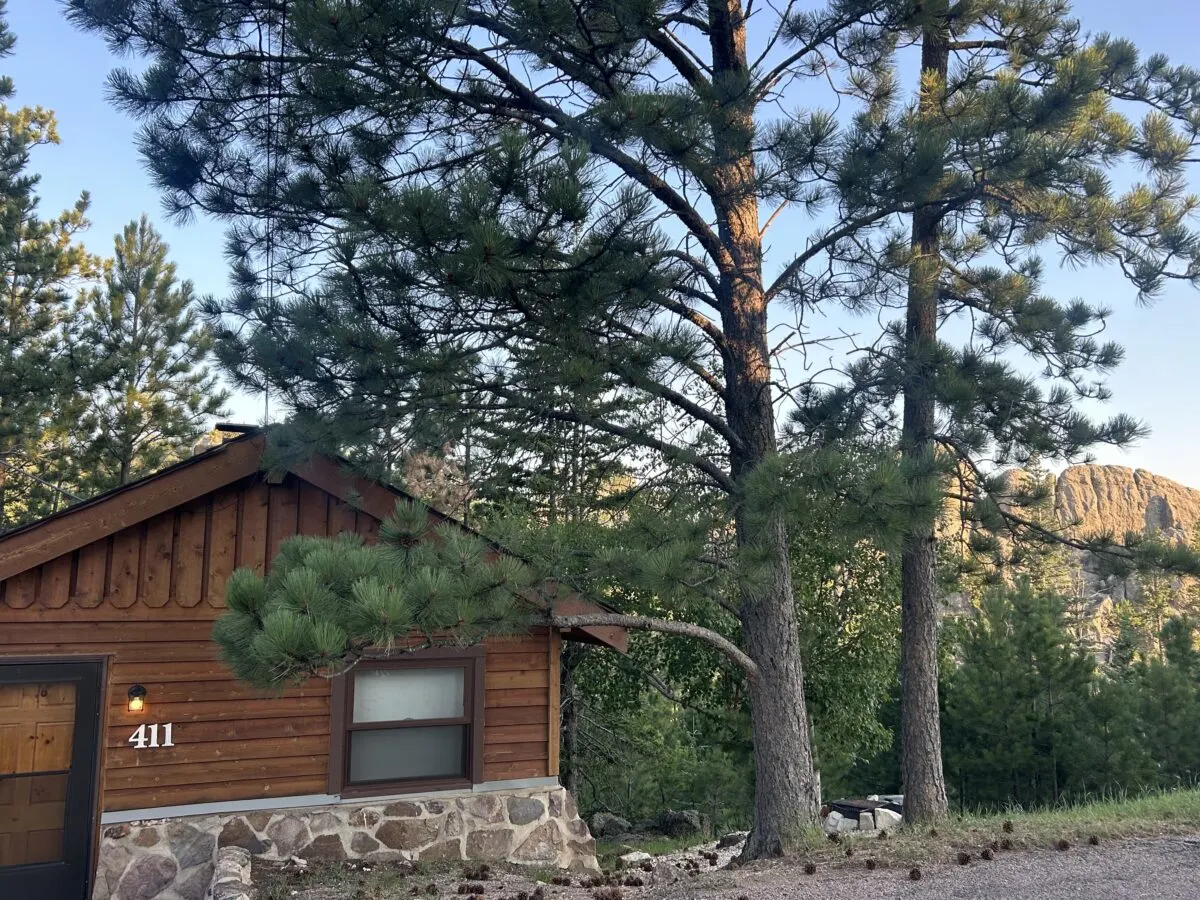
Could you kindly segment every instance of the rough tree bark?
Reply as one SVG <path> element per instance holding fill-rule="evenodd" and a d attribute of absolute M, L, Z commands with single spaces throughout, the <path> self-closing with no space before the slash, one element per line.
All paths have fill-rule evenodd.
<path fill-rule="evenodd" d="M 571 645 L 563 648 L 560 660 L 560 705 L 563 760 L 566 764 L 565 788 L 578 799 L 582 785 L 580 764 L 579 725 L 580 714 L 578 689 L 576 683 L 576 670 L 586 648 L 576 645 Z"/>
<path fill-rule="evenodd" d="M 935 524 L 931 523 L 914 530 L 902 555 L 901 709 L 901 758 L 906 819 L 919 822 L 936 821 L 948 813 L 942 758 L 938 685 L 938 670 Z M 938 280 L 940 268 L 940 208 L 932 203 L 918 208 L 913 217 L 912 240 L 914 256 L 909 277 L 905 340 L 907 372 L 905 386 L 901 445 L 903 454 L 915 459 L 929 459 L 935 452 L 935 395 L 932 384 L 936 374 Z M 922 33 L 920 117 L 937 116 L 949 57 L 948 0 L 928 0 L 926 6 L 929 16 Z"/>
<path fill-rule="evenodd" d="M 754 110 L 746 51 L 745 16 L 740 0 L 709 0 L 709 13 L 714 85 L 724 101 L 714 105 L 712 125 L 714 139 L 713 204 L 720 237 L 731 258 L 721 269 L 718 298 L 725 340 L 724 361 L 726 417 L 736 442 L 731 448 L 731 475 L 739 490 L 752 471 L 777 451 L 767 327 L 767 298 L 763 289 L 761 236 L 753 154 Z M 768 572 L 752 584 L 744 581 L 739 602 L 743 647 L 759 671 L 749 684 L 756 773 L 754 826 L 741 855 L 744 860 L 783 855 L 804 827 L 816 821 L 819 802 L 816 792 L 786 530 L 782 520 L 757 521 L 747 516 L 742 497 L 734 497 L 737 544 L 766 550 Z"/>

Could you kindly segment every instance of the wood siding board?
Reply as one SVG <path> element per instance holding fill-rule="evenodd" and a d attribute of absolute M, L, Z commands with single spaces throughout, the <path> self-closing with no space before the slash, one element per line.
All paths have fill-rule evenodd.
<path fill-rule="evenodd" d="M 531 689 L 517 689 L 487 690 L 485 703 L 487 708 L 541 705 L 544 708 L 548 708 L 548 689 L 529 688 Z"/>
<path fill-rule="evenodd" d="M 499 763 L 513 761 L 538 760 L 546 763 L 546 744 L 544 739 L 525 743 L 517 743 L 493 744 L 485 745 L 484 756 L 485 765 L 489 763 Z"/>
<path fill-rule="evenodd" d="M 207 509 L 208 503 L 197 504 L 178 510 L 176 535 L 172 552 L 171 598 L 177 606 L 187 608 L 197 606 L 202 600 L 206 553 Z"/>
<path fill-rule="evenodd" d="M 15 610 L 22 610 L 33 606 L 37 598 L 38 569 L 34 568 L 20 573 L 8 578 L 5 584 L 4 600 L 8 607 Z"/>
<path fill-rule="evenodd" d="M 70 600 L 72 561 L 68 554 L 56 558 L 43 565 L 41 569 L 41 580 L 38 597 L 39 605 L 44 608 L 55 609 L 63 608 Z"/>
<path fill-rule="evenodd" d="M 192 463 L 175 467 L 161 474 L 73 509 L 30 528 L 20 530 L 0 541 L 0 580 L 102 539 L 116 532 L 174 508 L 257 471 L 262 455 L 264 438 L 256 437 L 230 443 Z"/>
<path fill-rule="evenodd" d="M 488 671 L 486 675 L 486 686 L 488 690 L 501 689 L 530 688 L 548 688 L 550 679 L 547 665 L 536 669 L 508 671 Z"/>
<path fill-rule="evenodd" d="M 107 620 L 91 620 L 82 615 L 67 621 L 47 621 L 40 615 L 36 617 L 6 617 L 6 621 L 20 626 L 18 638 L 5 641 L 0 648 L 0 653 L 19 654 L 25 644 L 53 644 L 65 647 L 77 645 L 110 645 L 118 649 L 126 641 L 137 643 L 208 642 L 213 623 L 204 621 L 162 622 L 153 621 L 138 623 L 134 629 L 116 614 L 110 614 Z M 106 653 L 106 647 L 80 646 L 78 652 Z M 164 654 L 169 658 L 170 650 L 164 648 Z"/>
<path fill-rule="evenodd" d="M 500 744 L 520 744 L 546 742 L 547 728 L 545 723 L 528 724 L 505 726 L 497 726 L 489 723 L 485 730 L 485 746 Z"/>
<path fill-rule="evenodd" d="M 294 477 L 286 478 L 283 483 L 270 485 L 268 494 L 267 549 L 267 570 L 269 571 L 271 562 L 278 553 L 283 541 L 297 534 L 298 525 L 299 499 L 298 495 L 299 481 Z"/>
<path fill-rule="evenodd" d="M 268 514 L 269 492 L 267 484 L 260 480 L 255 480 L 241 495 L 241 514 L 238 530 L 238 567 L 250 568 L 262 575 L 266 569 Z"/>
<path fill-rule="evenodd" d="M 170 599 L 172 559 L 175 530 L 175 513 L 166 513 L 147 522 L 142 556 L 139 600 L 141 605 L 155 609 L 165 606 Z"/>
<path fill-rule="evenodd" d="M 544 668 L 550 664 L 550 655 L 545 652 L 499 652 L 489 651 L 487 658 L 487 666 L 489 671 L 497 672 L 502 671 L 517 671 Z"/>
<path fill-rule="evenodd" d="M 310 483 L 298 480 L 299 490 L 298 534 L 314 536 L 327 536 L 329 532 L 329 495 Z"/>
<path fill-rule="evenodd" d="M 152 684 L 147 684 L 150 679 L 139 682 L 114 682 L 115 687 L 127 689 L 129 684 L 141 683 L 151 688 L 156 703 L 212 701 L 216 700 L 241 703 L 252 710 L 256 703 L 280 699 L 275 695 L 266 694 L 258 689 L 235 681 L 189 683 L 185 682 L 164 682 L 155 680 Z M 291 689 L 283 698 L 322 697 L 328 696 L 328 691 L 316 684 L 310 687 Z M 124 696 L 114 696 L 113 705 L 122 707 L 126 704 Z"/>
<path fill-rule="evenodd" d="M 357 476 L 329 457 L 315 456 L 306 462 L 291 467 L 291 471 L 304 480 L 344 502 L 351 497 L 355 498 L 354 506 L 378 522 L 387 518 L 394 511 L 397 501 L 409 495 L 396 493 L 379 483 Z M 430 528 L 436 527 L 445 518 L 430 510 Z"/>
<path fill-rule="evenodd" d="M 549 680 L 548 726 L 546 738 L 548 745 L 548 774 L 553 775 L 559 774 L 561 725 L 560 702 L 560 689 L 561 634 L 557 631 L 551 631 L 549 635 L 550 654 L 547 669 Z"/>
<path fill-rule="evenodd" d="M 363 537 L 364 541 L 369 544 L 377 542 L 378 538 L 380 522 L 370 514 L 360 510 L 356 513 L 355 529 L 358 534 Z"/>
<path fill-rule="evenodd" d="M 189 765 L 243 760 L 272 761 L 302 757 L 324 757 L 328 738 L 324 735 L 281 738 L 276 737 L 245 740 L 225 740 L 197 742 L 192 735 L 186 742 L 180 742 L 176 736 L 174 747 L 158 749 L 152 752 L 136 749 L 127 743 L 123 746 L 113 747 L 109 753 L 108 770 L 120 769 Z"/>
<path fill-rule="evenodd" d="M 71 606 L 87 609 L 97 607 L 104 600 L 107 548 L 107 539 L 86 545 L 79 549 L 75 565 L 75 575 L 72 589 Z M 64 612 L 74 615 L 77 610 L 64 608 Z"/>
<path fill-rule="evenodd" d="M 247 781 L 221 781 L 209 784 L 187 784 L 182 786 L 144 787 L 128 790 L 105 790 L 105 811 L 116 811 L 198 803 L 220 802 L 249 799 L 264 799 L 325 793 L 325 776 L 288 777 L 286 773 L 275 773 L 274 777 Z"/>
<path fill-rule="evenodd" d="M 545 760 L 523 760 L 516 761 L 485 763 L 484 770 L 484 777 L 486 781 L 499 781 L 516 779 L 546 777 L 548 774 Z"/>
<path fill-rule="evenodd" d="M 548 722 L 548 707 L 528 706 L 517 706 L 515 707 L 493 707 L 485 710 L 485 720 L 487 728 L 521 725 L 537 724 L 545 728 Z"/>
<path fill-rule="evenodd" d="M 348 504 L 340 500 L 336 500 L 331 503 L 329 526 L 331 536 L 343 533 L 356 533 L 355 524 L 355 510 Z"/>
<path fill-rule="evenodd" d="M 144 533 L 141 526 L 120 531 L 112 537 L 112 550 L 106 596 L 109 604 L 118 609 L 126 609 L 137 603 L 141 567 L 140 562 Z"/>
<path fill-rule="evenodd" d="M 307 715 L 244 721 L 200 721 L 189 724 L 184 734 L 184 743 L 206 743 L 258 739 L 273 741 L 286 740 L 295 737 L 316 737 L 325 743 L 329 732 L 329 717 L 320 715 Z M 113 749 L 128 747 L 128 738 L 131 731 L 126 725 L 108 730 L 105 737 L 106 746 Z"/>
<path fill-rule="evenodd" d="M 225 588 L 227 580 L 237 566 L 239 492 L 220 493 L 213 499 L 207 549 L 209 558 L 209 563 L 206 571 L 207 581 L 206 601 L 209 606 L 219 608 L 225 607 Z"/>
<path fill-rule="evenodd" d="M 171 721 L 175 723 L 177 732 L 182 733 L 184 729 L 181 723 L 218 721 L 233 722 L 261 719 L 327 714 L 329 703 L 326 697 L 291 698 L 279 701 L 244 703 L 233 703 L 225 701 L 162 703 L 154 703 L 151 684 L 151 694 L 145 706 L 156 721 Z M 138 714 L 126 712 L 123 705 L 116 705 L 116 711 L 110 710 L 113 727 L 134 728 L 148 720 L 145 713 Z M 180 773 L 182 778 L 186 779 L 186 773 Z"/>
<path fill-rule="evenodd" d="M 279 757 L 268 760 L 249 760 L 227 759 L 189 765 L 187 772 L 188 781 L 195 783 L 207 783 L 269 780 L 274 777 L 324 776 L 325 772 L 325 758 L 311 756 Z M 158 766 L 138 767 L 129 768 L 110 768 L 106 771 L 104 781 L 106 792 L 169 786 L 174 788 L 179 782 L 179 770 Z"/>

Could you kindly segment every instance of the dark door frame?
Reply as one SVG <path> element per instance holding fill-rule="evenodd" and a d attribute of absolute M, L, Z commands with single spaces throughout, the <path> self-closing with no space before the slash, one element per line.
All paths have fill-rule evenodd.
<path fill-rule="evenodd" d="M 72 739 L 72 763 L 68 779 L 63 841 L 63 862 L 39 863 L 4 868 L 0 877 L 20 892 L 15 896 L 35 896 L 49 900 L 86 900 L 91 896 L 99 815 L 101 759 L 104 747 L 105 706 L 107 694 L 107 655 L 81 655 L 75 656 L 19 657 L 0 656 L 0 684 L 19 684 L 74 681 L 76 685 L 75 727 Z M 57 882 L 54 895 L 45 891 L 50 880 Z"/>

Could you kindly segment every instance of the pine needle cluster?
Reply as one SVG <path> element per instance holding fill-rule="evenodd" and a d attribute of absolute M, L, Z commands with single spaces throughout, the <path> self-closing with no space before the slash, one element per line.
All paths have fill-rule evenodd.
<path fill-rule="evenodd" d="M 481 539 L 448 522 L 430 532 L 427 508 L 404 500 L 380 528 L 378 545 L 366 545 L 360 536 L 344 534 L 331 538 L 299 536 L 284 541 L 266 578 L 249 569 L 235 570 L 227 585 L 228 612 L 217 621 L 213 634 L 223 658 L 237 677 L 262 688 L 274 688 L 315 675 L 329 677 L 339 674 L 368 653 L 390 654 L 434 646 L 470 646 L 494 634 L 519 632 L 529 622 L 531 578 L 525 565 L 507 554 L 498 554 Z"/>

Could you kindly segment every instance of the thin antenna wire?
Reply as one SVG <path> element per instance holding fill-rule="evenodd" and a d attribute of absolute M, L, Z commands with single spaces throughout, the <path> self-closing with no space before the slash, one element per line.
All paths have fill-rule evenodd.
<path fill-rule="evenodd" d="M 275 123 L 276 100 L 282 103 L 284 88 L 284 63 L 283 56 L 286 45 L 287 4 L 285 0 L 281 5 L 280 29 L 277 73 L 270 70 L 272 47 L 270 25 L 268 21 L 266 54 L 268 65 L 267 79 L 266 142 L 266 165 L 269 202 L 266 225 L 266 262 L 267 296 L 270 315 L 274 318 L 275 296 L 275 194 L 278 174 Z M 269 380 L 264 376 L 264 404 L 263 425 L 269 424 L 270 395 Z M 278 98 L 275 92 L 277 77 Z"/>

